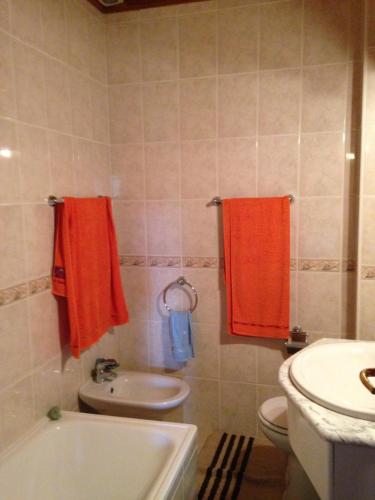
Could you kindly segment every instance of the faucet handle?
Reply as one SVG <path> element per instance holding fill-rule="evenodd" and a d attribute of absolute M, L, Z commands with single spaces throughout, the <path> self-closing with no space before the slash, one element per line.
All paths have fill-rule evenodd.
<path fill-rule="evenodd" d="M 97 358 L 95 364 L 95 369 L 97 370 L 110 371 L 120 366 L 118 362 L 115 359 L 111 358 L 107 359 L 103 358 Z"/>

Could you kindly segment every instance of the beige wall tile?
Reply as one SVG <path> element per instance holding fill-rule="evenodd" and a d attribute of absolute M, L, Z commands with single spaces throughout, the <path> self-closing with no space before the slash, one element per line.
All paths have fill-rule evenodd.
<path fill-rule="evenodd" d="M 138 24 L 129 23 L 118 25 L 109 25 L 107 29 L 107 45 L 108 67 L 108 83 L 128 83 L 140 81 L 141 77 L 140 51 L 139 30 Z"/>
<path fill-rule="evenodd" d="M 179 27 L 179 45 L 180 77 L 184 78 L 188 77 L 207 76 L 212 75 L 216 73 L 216 13 L 205 13 L 197 15 L 185 16 L 178 19 Z"/>
<path fill-rule="evenodd" d="M 111 146 L 112 181 L 112 194 L 115 198 L 135 200 L 140 199 L 144 199 L 145 194 L 144 181 L 144 165 L 143 144 L 139 143 L 137 144 L 115 144 Z"/>
<path fill-rule="evenodd" d="M 44 58 L 40 53 L 21 43 L 14 42 L 13 48 L 14 52 L 15 76 L 17 103 L 17 111 L 19 119 L 37 125 L 46 126 L 47 122 L 46 113 L 45 85 L 44 74 Z"/>
<path fill-rule="evenodd" d="M 257 124 L 257 75 L 255 74 L 223 76 L 219 78 L 219 100 L 218 104 L 219 108 L 219 136 L 224 137 L 244 136 L 255 135 Z"/>
<path fill-rule="evenodd" d="M 283 345 L 283 341 L 273 340 L 263 340 L 257 339 L 257 384 L 278 385 L 278 373 L 281 365 L 287 356 L 285 346 Z"/>
<path fill-rule="evenodd" d="M 31 357 L 27 316 L 27 308 L 26 301 L 20 301 L 0 308 L 0 345 L 1 359 L 0 370 L 4 388 L 18 379 L 31 368 Z"/>
<path fill-rule="evenodd" d="M 0 176 L 1 180 L 0 189 L 0 203 L 14 202 L 20 199 L 20 175 L 18 161 L 18 155 L 16 133 L 16 127 L 14 122 L 0 118 L 0 149 L 10 150 L 11 154 L 10 158 L 2 156 L 0 158 Z"/>
<path fill-rule="evenodd" d="M 114 205 L 113 210 L 117 231 L 119 253 L 129 255 L 145 255 L 146 251 L 145 230 L 145 221 L 146 217 L 145 212 L 145 207 L 143 202 L 131 201 L 133 202 L 116 202 Z"/>
<path fill-rule="evenodd" d="M 177 143 L 145 143 L 145 169 L 146 199 L 173 199 L 175 200 L 179 198 L 180 189 L 179 185 L 180 181 L 179 166 L 179 147 Z"/>
<path fill-rule="evenodd" d="M 150 255 L 158 255 L 162 256 L 167 255 L 179 255 L 181 246 L 180 241 L 180 206 L 179 202 L 173 201 L 149 201 L 147 204 L 147 253 Z"/>
<path fill-rule="evenodd" d="M 342 194 L 342 190 L 345 164 L 344 159 L 344 143 L 342 134 L 303 134 L 301 138 L 301 169 L 300 190 L 301 196 L 338 196 Z"/>
<path fill-rule="evenodd" d="M 90 181 L 91 181 L 91 194 L 94 195 L 111 196 L 111 185 L 109 176 L 110 174 L 110 145 L 92 142 L 91 144 L 92 154 L 92 173 Z"/>
<path fill-rule="evenodd" d="M 295 67 L 300 65 L 301 55 L 302 19 L 302 4 L 301 0 L 294 0 L 286 2 L 281 2 L 261 6 L 260 11 L 260 69 L 275 69 L 280 68 Z"/>
<path fill-rule="evenodd" d="M 109 119 L 108 96 L 108 90 L 106 86 L 92 81 L 90 86 L 92 113 L 92 136 L 95 141 L 109 143 Z"/>
<path fill-rule="evenodd" d="M 88 17 L 82 7 L 78 7 L 77 3 L 73 0 L 65 0 L 65 10 L 67 25 L 68 53 L 68 60 L 71 65 L 87 74 L 89 67 L 89 42 Z"/>
<path fill-rule="evenodd" d="M 146 85 L 143 88 L 144 129 L 145 141 L 161 141 L 176 140 L 178 136 L 178 86 L 176 82 L 169 82 L 165 83 L 158 83 Z"/>
<path fill-rule="evenodd" d="M 54 220 L 54 216 L 53 212 L 47 204 L 42 205 L 26 205 L 24 208 L 26 261 L 27 265 L 26 270 L 28 279 L 44 276 L 49 274 L 52 266 L 53 248 Z"/>
<path fill-rule="evenodd" d="M 347 66 L 344 64 L 338 64 L 309 68 L 305 68 L 303 72 L 303 93 L 302 116 L 302 132 L 342 131 L 344 125 L 346 102 L 346 78 Z"/>
<path fill-rule="evenodd" d="M 149 348 L 148 341 L 148 322 L 146 321 L 132 320 L 131 322 L 118 328 L 119 332 L 120 346 L 120 352 L 119 361 L 123 368 L 127 370 L 138 370 L 147 371 L 149 365 L 148 356 L 149 358 L 148 352 Z"/>
<path fill-rule="evenodd" d="M 334 0 L 306 0 L 304 10 L 304 52 L 303 56 L 304 64 L 322 64 L 327 63 L 342 62 L 346 60 L 348 54 L 349 8 L 349 4 L 348 0 L 344 0 L 337 2 Z"/>
<path fill-rule="evenodd" d="M 187 80 L 182 80 L 180 84 L 180 119 L 181 135 L 182 139 L 187 140 L 215 138 L 216 132 L 216 80 L 213 78 L 205 78 L 207 79 Z"/>
<path fill-rule="evenodd" d="M 220 379 L 226 381 L 237 382 L 256 383 L 257 347 L 247 342 L 246 339 L 237 339 L 233 337 L 228 337 L 227 339 L 228 343 L 220 344 Z"/>
<path fill-rule="evenodd" d="M 291 135 L 289 136 L 264 136 L 259 138 L 259 160 L 258 183 L 258 194 L 261 196 L 268 196 L 292 194 L 297 192 L 298 153 L 299 148 L 297 135 Z"/>
<path fill-rule="evenodd" d="M 150 359 L 150 367 L 153 372 L 159 372 L 174 375 L 183 375 L 185 371 L 185 363 L 180 363 L 176 362 L 173 356 L 169 330 L 169 323 L 165 321 L 151 321 L 149 324 Z"/>
<path fill-rule="evenodd" d="M 122 282 L 129 313 L 131 320 L 138 319 L 147 320 L 149 317 L 149 307 L 148 303 L 149 301 L 148 278 L 147 269 L 139 267 L 122 267 L 121 272 Z"/>
<path fill-rule="evenodd" d="M 63 362 L 62 367 L 62 408 L 66 410 L 71 411 L 75 410 L 78 406 L 78 394 L 79 388 L 83 381 L 82 378 L 82 369 L 80 360 L 74 358 L 67 354 L 68 358 Z"/>
<path fill-rule="evenodd" d="M 141 102 L 141 87 L 138 85 L 118 85 L 109 87 L 110 128 L 111 143 L 139 142 L 143 137 L 142 121 Z"/>
<path fill-rule="evenodd" d="M 32 426 L 35 422 L 33 407 L 33 397 L 31 377 L 27 377 L 4 391 L 2 395 L 0 407 L 0 414 L 2 425 L 2 446 L 7 446 L 18 438 Z"/>
<path fill-rule="evenodd" d="M 365 165 L 363 169 L 364 182 L 363 183 L 363 190 L 365 195 L 375 195 L 375 140 L 371 136 L 371 132 L 366 139 L 366 143 L 364 155 L 364 159 Z"/>
<path fill-rule="evenodd" d="M 8 32 L 10 28 L 10 24 L 9 5 L 8 0 L 1 0 L 0 3 L 0 27 Z"/>
<path fill-rule="evenodd" d="M 99 22 L 93 18 L 89 18 L 88 28 L 89 26 L 89 72 L 92 77 L 104 83 L 107 83 L 107 62 L 106 37 L 107 27 L 103 21 L 99 20 Z"/>
<path fill-rule="evenodd" d="M 52 59 L 48 58 L 44 59 L 44 68 L 46 84 L 47 119 L 49 128 L 55 129 L 62 132 L 71 133 L 72 131 L 72 108 L 70 99 L 69 78 L 67 73 L 66 66 Z M 86 88 L 84 92 L 88 92 Z"/>
<path fill-rule="evenodd" d="M 375 340 L 375 310 L 374 306 L 375 286 L 375 281 L 365 280 L 361 280 L 360 285 L 360 291 L 359 289 L 361 300 L 360 298 L 359 321 L 359 338 L 362 340 Z"/>
<path fill-rule="evenodd" d="M 223 9 L 232 7 L 236 7 L 240 6 L 258 4 L 256 3 L 261 3 L 261 0 L 217 0 L 217 4 L 219 9 Z"/>
<path fill-rule="evenodd" d="M 90 139 L 93 138 L 93 109 L 90 89 L 91 83 L 89 78 L 73 70 L 70 75 L 70 87 L 72 111 L 72 126 L 73 134 L 82 137 Z"/>
<path fill-rule="evenodd" d="M 362 233 L 362 257 L 364 265 L 375 265 L 375 198 L 365 197 L 364 196 L 362 208 L 363 212 Z"/>
<path fill-rule="evenodd" d="M 340 238 L 342 221 L 341 220 L 341 200 L 338 198 L 308 198 L 300 200 L 300 222 L 299 245 L 300 258 L 305 259 L 340 259 Z"/>
<path fill-rule="evenodd" d="M 143 81 L 157 80 L 162 80 L 175 79 L 177 76 L 177 39 L 178 35 L 176 18 L 167 18 L 165 19 L 158 19 L 147 22 L 141 23 L 142 63 Z"/>
<path fill-rule="evenodd" d="M 224 301 L 225 290 L 223 284 L 221 269 L 201 269 L 185 268 L 183 271 L 185 278 L 196 288 L 198 295 L 199 305 L 192 314 L 193 321 L 201 323 L 222 324 L 224 320 L 222 308 Z M 184 309 L 191 308 L 193 301 L 193 296 L 185 287 L 182 304 Z"/>
<path fill-rule="evenodd" d="M 59 354 L 60 350 L 60 337 L 58 324 L 57 301 L 50 291 L 37 294 L 28 299 L 31 343 L 32 359 L 33 367 L 35 368 L 45 362 Z"/>
<path fill-rule="evenodd" d="M 51 193 L 55 193 L 57 195 L 68 195 L 72 196 L 76 194 L 76 189 L 74 180 L 73 163 L 73 158 L 72 141 L 69 136 L 53 132 L 48 132 L 48 140 L 51 174 Z"/>
<path fill-rule="evenodd" d="M 243 8 L 219 12 L 218 17 L 218 65 L 219 73 L 230 73 L 256 71 L 258 64 L 258 9 L 254 7 L 247 7 Z"/>
<path fill-rule="evenodd" d="M 200 199 L 210 198 L 216 191 L 216 141 L 195 141 L 191 142 L 183 142 L 181 146 L 181 166 L 182 170 L 181 183 L 181 197 L 189 199 Z"/>
<path fill-rule="evenodd" d="M 46 131 L 42 129 L 25 125 L 18 125 L 18 134 L 20 154 L 21 180 L 21 195 L 23 201 L 39 201 L 44 200 L 46 196 L 50 193 L 50 172 L 48 160 L 48 148 Z"/>
<path fill-rule="evenodd" d="M 12 0 L 10 3 L 11 10 L 12 30 L 13 34 L 26 42 L 39 47 L 42 45 L 43 40 L 43 36 L 41 18 L 41 4 L 40 0 Z"/>
<path fill-rule="evenodd" d="M 219 389 L 218 382 L 209 380 L 199 379 L 191 377 L 184 378 L 191 388 L 191 394 L 184 404 L 183 408 L 184 422 L 191 423 L 197 425 L 200 431 L 198 438 L 198 445 L 202 445 L 210 433 L 219 429 Z"/>
<path fill-rule="evenodd" d="M 300 72 L 299 70 L 278 70 L 276 71 L 266 71 L 260 73 L 260 93 L 259 128 L 260 134 L 280 134 L 297 133 L 299 124 Z"/>
<path fill-rule="evenodd" d="M 11 38 L 7 34 L 0 33 L 0 62 L 2 70 L 0 74 L 0 86 L 1 90 L 0 95 L 0 114 L 3 116 L 15 117 L 16 113 L 15 86 L 13 66 L 14 66 Z"/>
<path fill-rule="evenodd" d="M 91 143 L 86 140 L 73 137 L 72 141 L 73 161 L 73 167 L 76 192 L 81 196 L 90 196 L 94 195 L 93 188 L 92 170 L 93 158 Z"/>
<path fill-rule="evenodd" d="M 218 172 L 219 194 L 224 197 L 242 197 L 255 196 L 256 192 L 256 142 L 255 138 L 228 138 L 226 139 L 221 139 L 218 144 Z"/>
<path fill-rule="evenodd" d="M 185 371 L 186 375 L 203 378 L 218 379 L 219 377 L 219 346 L 220 326 L 216 324 L 198 323 L 193 323 L 192 329 L 193 331 L 193 341 L 195 357 L 188 361 Z"/>
<path fill-rule="evenodd" d="M 255 436 L 257 426 L 256 405 L 256 385 L 227 382 L 221 382 L 221 417 L 220 428 L 227 432 L 237 434 L 248 436 Z"/>
<path fill-rule="evenodd" d="M 204 0 L 196 2 L 193 3 L 181 4 L 177 6 L 177 15 L 191 14 L 200 12 L 213 11 L 217 9 L 217 0 Z"/>
<path fill-rule="evenodd" d="M 217 256 L 219 253 L 218 215 L 218 211 L 212 207 L 207 207 L 205 201 L 199 200 L 182 200 L 182 247 L 183 255 L 188 256 Z"/>
<path fill-rule="evenodd" d="M 139 20 L 144 21 L 142 20 L 147 20 L 165 17 L 171 17 L 176 15 L 176 12 L 177 6 L 173 5 L 170 5 L 161 7 L 156 8 L 152 8 L 142 9 L 139 12 Z"/>
<path fill-rule="evenodd" d="M 340 296 L 340 278 L 339 273 L 303 272 L 299 272 L 298 281 L 298 324 L 302 324 L 306 331 L 311 331 L 332 333 L 339 332 Z"/>
<path fill-rule="evenodd" d="M 48 362 L 39 372 L 33 373 L 32 380 L 35 396 L 35 417 L 38 419 L 44 417 L 53 406 L 57 406 L 61 407 L 62 403 L 61 384 L 61 361 L 58 357 Z M 64 409 L 68 409 L 65 406 Z"/>
<path fill-rule="evenodd" d="M 43 48 L 46 52 L 60 60 L 67 61 L 67 44 L 66 21 L 64 2 L 57 0 L 43 0 L 41 3 L 41 11 L 43 31 L 44 40 L 43 41 Z"/>

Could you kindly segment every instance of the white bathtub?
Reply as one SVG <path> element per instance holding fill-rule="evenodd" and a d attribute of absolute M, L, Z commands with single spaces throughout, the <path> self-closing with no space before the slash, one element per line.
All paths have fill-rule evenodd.
<path fill-rule="evenodd" d="M 159 422 L 67 412 L 63 412 L 60 420 L 53 422 L 46 418 L 41 420 L 26 436 L 0 455 L 0 496 L 2 500 L 104 500 L 141 500 L 183 498 L 193 498 L 194 473 L 196 458 L 196 427 L 191 425 Z"/>

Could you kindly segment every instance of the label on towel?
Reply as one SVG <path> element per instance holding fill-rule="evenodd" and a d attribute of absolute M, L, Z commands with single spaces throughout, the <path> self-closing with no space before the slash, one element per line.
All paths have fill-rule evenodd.
<path fill-rule="evenodd" d="M 65 279 L 65 269 L 62 267 L 55 266 L 54 269 L 54 277 L 62 279 Z"/>

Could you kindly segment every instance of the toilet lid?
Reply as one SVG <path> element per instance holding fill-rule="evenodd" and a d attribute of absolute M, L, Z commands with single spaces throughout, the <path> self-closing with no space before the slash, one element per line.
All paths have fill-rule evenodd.
<path fill-rule="evenodd" d="M 288 427 L 287 416 L 287 400 L 285 396 L 280 396 L 269 399 L 264 402 L 259 409 L 259 412 L 265 421 L 276 427 L 287 431 Z"/>

